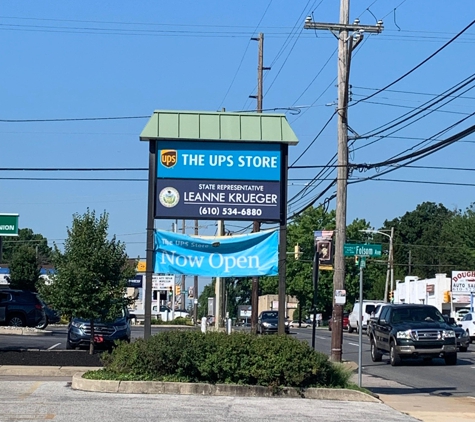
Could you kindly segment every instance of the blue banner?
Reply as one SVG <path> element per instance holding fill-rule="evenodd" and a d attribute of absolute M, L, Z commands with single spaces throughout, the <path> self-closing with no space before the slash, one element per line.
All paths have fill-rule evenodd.
<path fill-rule="evenodd" d="M 192 275 L 208 277 L 238 277 L 274 275 L 278 275 L 278 231 L 274 230 L 236 236 L 201 237 L 156 230 L 155 234 L 154 261 L 154 272 L 159 273 L 185 275 Z"/>
<path fill-rule="evenodd" d="M 197 142 L 175 141 L 158 141 L 158 158 L 157 177 L 161 178 L 178 179 L 216 179 L 220 181 L 227 180 L 279 181 L 281 169 L 281 156 L 279 144 L 254 143 L 246 142 L 240 143 L 232 142 Z"/>

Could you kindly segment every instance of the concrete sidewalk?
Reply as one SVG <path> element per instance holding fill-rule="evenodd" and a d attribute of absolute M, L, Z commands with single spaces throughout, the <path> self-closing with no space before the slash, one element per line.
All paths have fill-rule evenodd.
<path fill-rule="evenodd" d="M 469 397 L 450 397 L 439 395 L 434 395 L 422 392 L 396 382 L 375 377 L 363 374 L 362 385 L 377 395 L 381 401 L 392 408 L 425 422 L 471 421 L 475 421 L 475 398 Z M 356 382 L 358 378 L 354 377 L 352 381 Z"/>
<path fill-rule="evenodd" d="M 376 394 L 383 403 L 397 411 L 408 415 L 424 422 L 475 421 L 475 398 L 467 397 L 448 397 L 419 392 L 411 388 L 393 381 L 383 379 L 363 374 L 363 386 Z M 2 365 L 0 369 L 0 377 L 32 377 L 71 377 L 75 373 L 98 368 L 72 367 L 58 367 L 24 366 Z M 398 420 L 395 414 L 381 416 L 375 420 Z M 346 401 L 343 396 L 336 400 Z M 352 381 L 357 382 L 356 373 Z M 355 413 L 353 421 L 359 419 Z M 277 398 L 272 400 L 282 400 Z"/>

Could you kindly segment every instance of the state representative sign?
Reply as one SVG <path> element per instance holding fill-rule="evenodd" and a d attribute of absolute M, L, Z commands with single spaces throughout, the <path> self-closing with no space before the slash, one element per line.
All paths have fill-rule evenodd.
<path fill-rule="evenodd" d="M 261 219 L 270 220 L 279 220 L 281 208 L 280 203 L 280 183 L 272 181 L 252 182 L 242 180 L 224 181 L 207 180 L 157 179 L 155 217 L 214 219 L 251 220 Z"/>
<path fill-rule="evenodd" d="M 156 230 L 154 245 L 154 273 L 190 275 L 209 277 L 240 277 L 274 275 L 278 275 L 278 231 L 272 230 L 237 236 L 213 236 L 207 237 L 187 235 L 164 231 Z"/>

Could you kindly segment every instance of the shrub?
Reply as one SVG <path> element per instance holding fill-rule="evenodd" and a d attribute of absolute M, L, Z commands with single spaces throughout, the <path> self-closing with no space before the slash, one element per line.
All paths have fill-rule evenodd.
<path fill-rule="evenodd" d="M 109 377 L 113 379 L 160 380 L 177 380 L 191 382 L 222 383 L 269 386 L 274 389 L 284 386 L 301 388 L 314 387 L 347 387 L 350 373 L 341 366 L 332 364 L 326 355 L 311 349 L 307 343 L 301 342 L 288 336 L 253 336 L 247 333 L 234 333 L 230 335 L 215 332 L 204 334 L 198 331 L 183 331 L 173 330 L 155 335 L 146 340 L 139 339 L 132 343 L 121 343 L 109 355 L 103 355 L 104 371 L 96 377 Z"/>

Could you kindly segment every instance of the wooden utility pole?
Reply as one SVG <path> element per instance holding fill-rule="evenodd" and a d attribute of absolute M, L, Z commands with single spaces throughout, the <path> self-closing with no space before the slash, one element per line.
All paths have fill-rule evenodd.
<path fill-rule="evenodd" d="M 197 324 L 197 320 L 198 314 L 197 309 L 198 311 L 198 276 L 194 276 L 193 293 L 193 320 L 195 324 Z M 199 235 L 198 234 L 198 220 L 195 220 L 194 231 L 195 236 Z"/>
<path fill-rule="evenodd" d="M 257 112 L 262 114 L 263 102 L 263 71 L 271 69 L 268 67 L 263 67 L 263 52 L 264 34 L 259 32 L 259 38 L 250 38 L 252 40 L 258 41 L 258 59 L 257 78 L 258 82 L 257 89 L 257 96 L 249 96 L 257 99 Z M 257 334 L 258 306 L 259 284 L 259 277 L 252 277 L 251 304 L 251 334 Z M 260 231 L 260 221 L 253 221 L 253 233 Z"/>
<path fill-rule="evenodd" d="M 338 104 L 337 112 L 338 118 L 338 128 L 337 135 L 338 145 L 337 152 L 338 158 L 337 181 L 335 247 L 334 262 L 333 295 L 335 298 L 335 290 L 344 290 L 345 270 L 345 260 L 343 252 L 346 234 L 347 190 L 348 166 L 348 144 L 347 121 L 349 74 L 351 51 L 362 41 L 364 32 L 380 33 L 383 29 L 381 20 L 376 26 L 359 25 L 359 18 L 350 26 L 349 21 L 349 0 L 340 0 L 340 18 L 338 24 L 312 22 L 311 17 L 306 17 L 304 29 L 320 29 L 329 30 L 338 36 Z M 343 333 L 342 328 L 343 305 L 336 304 L 333 298 L 331 360 L 335 362 L 341 362 L 342 354 Z"/>

